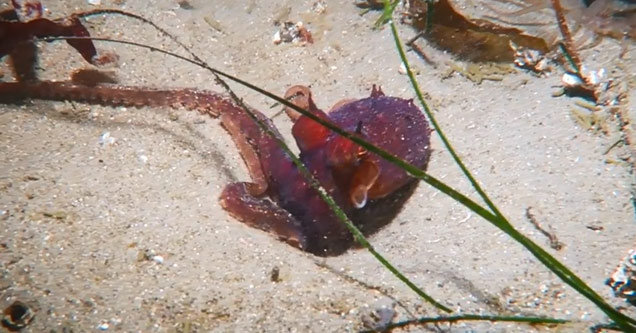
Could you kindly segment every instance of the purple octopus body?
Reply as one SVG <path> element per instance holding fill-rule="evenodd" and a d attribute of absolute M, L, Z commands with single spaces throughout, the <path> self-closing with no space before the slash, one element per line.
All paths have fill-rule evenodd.
<path fill-rule="evenodd" d="M 285 153 L 270 136 L 260 131 L 247 116 L 242 113 L 233 116 L 231 121 L 222 118 L 223 123 L 235 139 L 239 148 L 248 145 L 250 152 L 241 149 L 253 179 L 255 183 L 238 183 L 228 185 L 221 197 L 222 206 L 238 219 L 250 225 L 273 233 L 283 240 L 306 251 L 319 255 L 336 255 L 345 251 L 353 245 L 353 237 L 346 227 L 334 214 Z M 301 151 L 300 158 L 309 170 L 359 228 L 366 234 L 372 233 L 389 222 L 397 214 L 417 183 L 401 169 L 327 129 L 310 119 L 287 111 L 295 122 L 292 132 Z M 341 102 L 328 113 L 320 110 L 313 104 L 308 88 L 297 86 L 290 89 L 287 96 L 295 97 L 294 103 L 307 109 L 311 112 L 421 168 L 426 168 L 430 155 L 429 141 L 430 133 L 424 114 L 409 100 L 387 96 L 374 87 L 370 97 L 352 101 Z"/>

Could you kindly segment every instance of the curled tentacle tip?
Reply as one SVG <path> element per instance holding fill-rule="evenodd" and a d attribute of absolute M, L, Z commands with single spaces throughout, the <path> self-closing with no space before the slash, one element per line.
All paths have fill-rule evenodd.
<path fill-rule="evenodd" d="M 310 89 L 306 86 L 300 85 L 296 85 L 289 88 L 285 93 L 284 98 L 296 106 L 304 109 L 310 111 L 310 108 L 313 103 Z M 295 121 L 302 115 L 290 107 L 285 107 L 285 111 L 292 121 Z"/>
<path fill-rule="evenodd" d="M 356 188 L 351 191 L 350 196 L 351 201 L 355 208 L 360 209 L 364 207 L 366 205 L 368 197 L 368 190 L 363 186 L 357 186 Z"/>
<path fill-rule="evenodd" d="M 368 200 L 368 193 L 372 186 L 373 187 L 380 175 L 380 170 L 376 163 L 371 161 L 366 160 L 361 162 L 353 175 L 350 187 L 349 194 L 352 204 L 359 209 L 364 207 Z"/>

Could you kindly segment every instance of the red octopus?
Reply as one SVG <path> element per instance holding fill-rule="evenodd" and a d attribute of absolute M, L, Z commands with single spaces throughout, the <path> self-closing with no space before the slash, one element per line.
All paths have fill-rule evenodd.
<path fill-rule="evenodd" d="M 253 121 L 244 110 L 227 97 L 209 91 L 190 89 L 159 90 L 142 87 L 130 87 L 102 84 L 90 86 L 71 82 L 58 82 L 19 80 L 15 82 L 0 82 L 0 101 L 15 103 L 27 98 L 58 100 L 72 100 L 111 105 L 144 106 L 179 106 L 203 112 L 220 119 L 223 126 L 233 138 L 248 168 L 252 181 L 228 184 L 220 196 L 221 206 L 234 217 L 252 227 L 264 230 L 294 246 L 320 256 L 337 255 L 349 249 L 354 243 L 352 235 L 308 182 L 276 140 Z M 311 173 L 363 233 L 371 234 L 391 221 L 414 190 L 417 181 L 401 169 L 333 132 L 307 117 L 288 109 L 287 113 L 294 122 L 292 133 L 300 150 L 300 158 Z M 424 116 L 411 100 L 386 96 L 374 86 L 368 98 L 341 101 L 327 113 L 317 108 L 307 87 L 295 86 L 288 90 L 286 97 L 315 115 L 392 153 L 396 156 L 422 169 L 426 168 L 430 155 L 430 129 Z M 62 29 L 62 22 L 38 18 L 41 23 L 2 21 L 0 25 L 10 36 L 0 39 L 0 57 L 9 54 L 21 42 L 28 42 L 34 36 L 88 35 L 79 21 L 72 21 L 72 30 Z M 257 110 L 251 111 L 280 138 L 280 134 L 269 119 Z M 74 47 L 87 59 L 96 59 L 91 41 L 89 47 Z"/>

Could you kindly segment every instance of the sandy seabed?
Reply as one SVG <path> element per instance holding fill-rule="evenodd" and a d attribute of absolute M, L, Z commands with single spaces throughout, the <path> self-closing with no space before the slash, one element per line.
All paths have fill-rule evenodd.
<path fill-rule="evenodd" d="M 325 259 L 306 254 L 232 219 L 220 206 L 217 199 L 225 183 L 248 180 L 247 171 L 232 141 L 216 120 L 193 112 L 163 108 L 104 107 L 70 102 L 31 101 L 21 105 L 0 105 L 0 303 L 2 309 L 17 299 L 33 307 L 36 317 L 24 332 L 86 332 L 101 329 L 125 332 L 186 332 L 191 331 L 306 332 L 358 331 L 371 312 L 384 306 L 395 310 L 395 321 L 439 314 L 386 270 L 366 250 L 351 250 L 341 256 Z M 431 67 L 411 52 L 409 58 L 436 117 L 457 151 L 499 208 L 519 230 L 552 253 L 615 306 L 628 306 L 603 283 L 619 262 L 635 244 L 634 183 L 630 168 L 621 158 L 629 154 L 626 147 L 611 148 L 620 136 L 610 121 L 608 134 L 590 132 L 572 119 L 573 98 L 550 96 L 560 82 L 561 70 L 542 78 L 521 71 L 477 84 L 456 73 L 448 75 L 450 56 L 422 43 L 436 65 Z M 400 66 L 390 29 L 371 30 L 378 13 L 363 15 L 350 1 L 326 1 L 325 12 L 319 13 L 310 1 L 191 1 L 192 9 L 181 8 L 176 1 L 103 0 L 100 7 L 121 9 L 142 15 L 174 34 L 211 65 L 280 95 L 292 84 L 311 85 L 317 104 L 325 109 L 342 99 L 366 97 L 372 84 L 380 84 L 386 94 L 413 99 L 414 93 Z M 574 320 L 572 324 L 554 328 L 508 323 L 454 323 L 450 332 L 582 331 L 608 320 L 593 304 L 563 283 L 533 256 L 501 231 L 426 184 L 422 184 L 397 218 L 370 239 L 374 246 L 420 287 L 458 313 L 539 315 Z M 209 73 L 176 59 L 128 46 L 100 43 L 98 48 L 115 52 L 120 58 L 115 72 L 121 84 L 163 87 L 194 87 L 222 92 Z M 606 38 L 599 46 L 581 52 L 587 66 L 605 69 L 632 88 L 625 105 L 633 120 L 636 101 L 634 72 L 619 72 L 617 68 L 636 70 L 636 46 Z M 86 25 L 94 35 L 135 41 L 178 51 L 178 47 L 147 25 L 121 16 L 91 18 Z M 89 66 L 63 42 L 41 45 L 40 78 L 65 80 L 73 70 Z M 474 198 L 478 198 L 435 135 L 429 173 Z M 276 20 L 304 21 L 316 40 L 313 45 L 272 44 Z M 96 8 L 81 0 L 45 1 L 48 18 Z M 265 97 L 233 84 L 237 95 L 270 117 L 281 110 Z M 559 251 L 550 248 L 548 239 L 526 219 L 527 207 L 541 224 L 564 245 Z M 273 118 L 282 133 L 289 133 L 291 122 L 283 116 Z M 404 41 L 416 34 L 409 26 L 397 25 Z M 278 283 L 271 280 L 273 269 L 280 271 Z M 416 327 L 412 331 L 429 331 L 434 327 Z"/>

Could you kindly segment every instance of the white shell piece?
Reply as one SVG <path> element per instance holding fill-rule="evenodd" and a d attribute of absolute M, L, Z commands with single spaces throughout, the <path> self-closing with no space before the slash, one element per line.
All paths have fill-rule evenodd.
<path fill-rule="evenodd" d="M 155 263 L 159 264 L 163 264 L 164 260 L 164 258 L 163 257 L 159 255 L 156 255 L 152 257 L 152 259 Z"/>
<path fill-rule="evenodd" d="M 102 146 L 110 145 L 115 143 L 116 139 L 113 137 L 111 137 L 110 132 L 107 131 L 102 134 L 99 139 L 99 144 Z"/>
<path fill-rule="evenodd" d="M 280 44 L 282 41 L 281 35 L 279 30 L 274 35 L 272 39 L 272 40 L 274 44 Z"/>
<path fill-rule="evenodd" d="M 583 84 L 582 80 L 575 74 L 571 73 L 565 73 L 562 77 L 562 82 L 564 86 L 568 87 L 579 86 Z"/>

